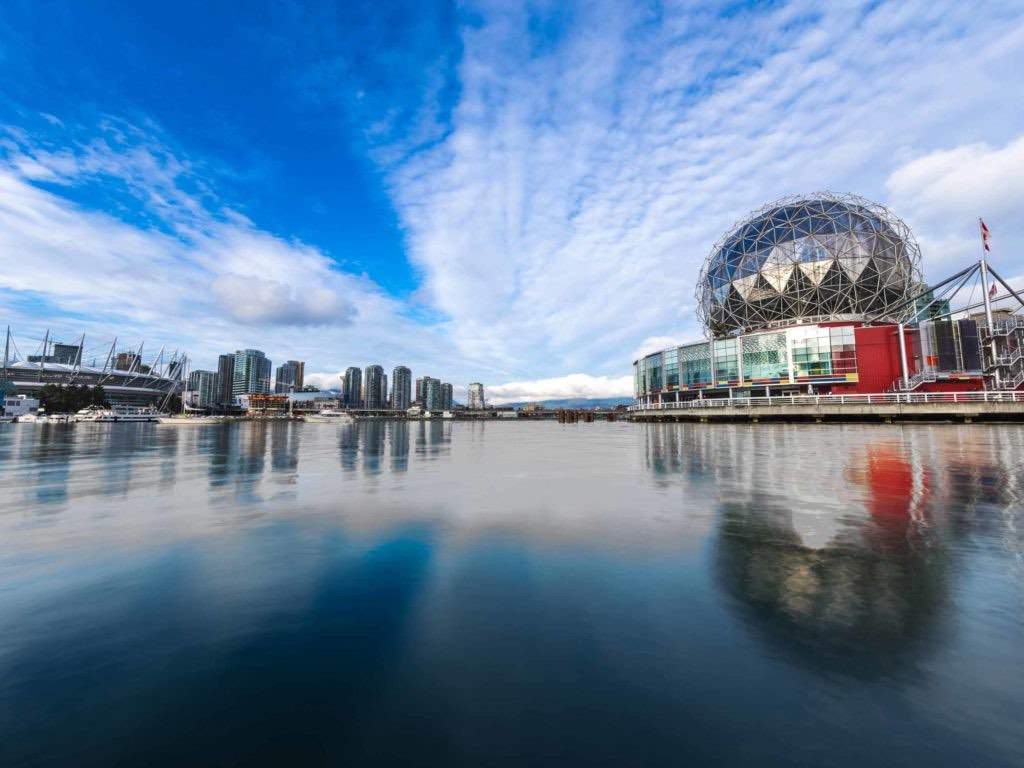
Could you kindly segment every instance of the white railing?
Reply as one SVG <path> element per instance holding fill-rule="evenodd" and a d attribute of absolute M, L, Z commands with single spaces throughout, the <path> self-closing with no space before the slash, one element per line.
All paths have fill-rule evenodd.
<path fill-rule="evenodd" d="M 631 412 L 643 411 L 678 410 L 735 407 L 760 407 L 786 405 L 809 406 L 918 404 L 937 404 L 990 402 L 994 403 L 1011 402 L 1024 403 L 1024 391 L 994 391 L 958 392 L 938 392 L 922 393 L 910 392 L 867 394 L 821 395 L 795 395 L 697 399 L 688 401 L 629 406 Z"/>
<path fill-rule="evenodd" d="M 895 383 L 893 391 L 910 391 L 915 389 L 924 383 L 930 383 L 938 380 L 938 376 L 936 372 L 931 370 L 924 371 L 920 371 L 910 376 L 905 386 L 902 378 Z"/>
<path fill-rule="evenodd" d="M 1016 315 L 1006 318 L 995 321 L 994 328 L 990 334 L 987 326 L 982 326 L 982 330 L 990 336 L 999 336 L 1008 334 L 1019 328 L 1024 328 L 1024 316 Z"/>
<path fill-rule="evenodd" d="M 988 366 L 989 368 L 996 367 L 1013 367 L 1024 355 L 1024 348 L 1019 348 L 1012 351 L 1008 354 L 996 357 L 993 365 Z"/>

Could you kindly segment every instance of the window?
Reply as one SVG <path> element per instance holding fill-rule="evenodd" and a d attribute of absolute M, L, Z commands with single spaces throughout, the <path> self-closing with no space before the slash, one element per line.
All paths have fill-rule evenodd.
<path fill-rule="evenodd" d="M 830 336 L 832 373 L 839 375 L 857 372 L 856 353 L 854 331 L 852 326 L 829 328 Z"/>
<path fill-rule="evenodd" d="M 743 361 L 742 371 L 745 379 L 789 379 L 789 366 L 786 351 L 786 336 L 784 332 L 767 334 L 760 334 L 743 337 L 742 341 Z"/>
<path fill-rule="evenodd" d="M 817 326 L 811 326 L 791 330 L 793 364 L 795 377 L 826 376 L 832 373 L 831 345 L 829 328 Z"/>
<path fill-rule="evenodd" d="M 677 352 L 679 364 L 679 371 L 680 385 L 684 387 L 695 388 L 706 386 L 711 383 L 711 366 L 710 349 L 708 343 L 697 343 L 678 348 Z"/>
<path fill-rule="evenodd" d="M 738 379 L 737 340 L 733 338 L 714 341 L 715 371 L 715 377 L 717 381 L 729 381 Z"/>
<path fill-rule="evenodd" d="M 673 348 L 662 353 L 662 358 L 664 369 L 664 382 L 666 388 L 678 388 L 680 381 L 679 372 L 678 349 Z"/>

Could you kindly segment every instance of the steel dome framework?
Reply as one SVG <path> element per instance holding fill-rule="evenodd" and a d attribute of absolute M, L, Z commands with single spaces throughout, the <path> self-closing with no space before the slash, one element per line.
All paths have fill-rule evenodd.
<path fill-rule="evenodd" d="M 883 206 L 854 195 L 838 195 L 826 192 L 785 198 L 757 210 L 735 226 L 715 244 L 701 272 L 697 289 L 698 310 L 708 332 L 715 338 L 780 325 L 841 319 L 902 320 L 914 311 L 907 301 L 921 285 L 920 250 L 907 225 Z"/>

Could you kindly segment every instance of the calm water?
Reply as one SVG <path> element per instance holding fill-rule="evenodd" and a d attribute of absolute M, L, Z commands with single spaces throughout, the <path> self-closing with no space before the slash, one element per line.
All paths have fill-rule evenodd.
<path fill-rule="evenodd" d="M 364 424 L 346 427 L 315 424 L 1 426 L 0 431 L 0 765 L 372 764 L 496 766 L 577 765 L 1024 765 L 1024 428 L 992 426 L 748 426 L 515 423 Z"/>

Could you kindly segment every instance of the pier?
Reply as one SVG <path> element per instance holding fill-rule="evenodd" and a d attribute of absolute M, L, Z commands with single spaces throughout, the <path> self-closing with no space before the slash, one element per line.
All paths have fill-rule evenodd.
<path fill-rule="evenodd" d="M 979 391 L 971 392 L 890 393 L 835 395 L 803 395 L 698 399 L 680 402 L 630 406 L 628 418 L 633 421 L 673 422 L 677 421 L 790 422 L 843 422 L 947 421 L 967 423 L 980 422 L 1024 422 L 1024 391 Z"/>

